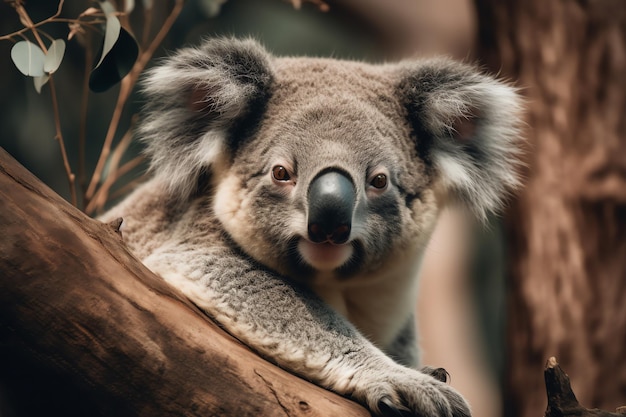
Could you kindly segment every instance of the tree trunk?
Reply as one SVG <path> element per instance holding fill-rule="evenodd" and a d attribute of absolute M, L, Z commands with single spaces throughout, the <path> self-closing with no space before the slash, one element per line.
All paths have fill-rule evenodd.
<path fill-rule="evenodd" d="M 0 148 L 0 415 L 5 416 L 237 416 L 369 416 L 368 412 L 357 404 L 317 387 L 266 362 L 215 325 L 183 296 L 149 271 L 128 252 L 115 228 L 88 218 L 42 184 Z"/>
<path fill-rule="evenodd" d="M 508 356 L 505 403 L 507 416 L 536 417 L 545 409 L 546 401 L 539 372 L 548 356 L 557 356 L 570 377 L 581 404 L 613 410 L 626 399 L 626 5 L 623 0 L 523 0 L 478 0 L 480 58 L 491 69 L 517 81 L 528 100 L 528 125 L 529 153 L 526 189 L 512 205 L 506 219 L 511 243 L 507 330 Z"/>

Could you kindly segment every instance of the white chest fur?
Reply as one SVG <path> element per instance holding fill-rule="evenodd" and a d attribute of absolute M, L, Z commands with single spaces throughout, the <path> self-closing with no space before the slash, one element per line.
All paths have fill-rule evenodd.
<path fill-rule="evenodd" d="M 383 348 L 390 345 L 406 323 L 406 321 L 415 310 L 418 282 L 418 273 L 423 254 L 419 253 L 412 256 L 404 256 L 400 259 L 390 259 L 385 265 L 375 272 L 354 277 L 344 282 L 336 280 L 321 280 L 312 288 L 320 297 L 351 322 L 370 340 L 378 346 Z"/>

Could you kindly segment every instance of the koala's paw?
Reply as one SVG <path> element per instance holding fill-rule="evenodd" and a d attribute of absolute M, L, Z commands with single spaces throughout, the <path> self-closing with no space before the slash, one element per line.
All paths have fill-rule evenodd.
<path fill-rule="evenodd" d="M 407 368 L 403 368 L 388 372 L 378 378 L 373 377 L 369 382 L 364 393 L 366 403 L 375 414 L 382 416 L 397 416 L 406 417 L 410 416 L 431 417 L 470 417 L 471 413 L 468 405 L 464 398 L 455 390 L 451 387 L 429 375 Z"/>

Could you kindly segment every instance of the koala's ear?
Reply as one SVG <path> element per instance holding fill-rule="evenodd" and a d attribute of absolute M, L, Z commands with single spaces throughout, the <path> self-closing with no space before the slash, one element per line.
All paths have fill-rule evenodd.
<path fill-rule="evenodd" d="M 406 62 L 401 65 L 402 77 L 400 84 L 400 93 L 405 101 L 409 120 L 415 136 L 417 150 L 421 157 L 434 168 L 443 193 L 449 198 L 462 202 L 480 218 L 484 219 L 487 213 L 497 211 L 509 191 L 519 185 L 518 169 L 520 165 L 520 150 L 521 99 L 514 88 L 467 65 L 443 58 L 413 63 Z"/>
<path fill-rule="evenodd" d="M 181 198 L 187 198 L 196 188 L 199 175 L 236 146 L 240 138 L 232 132 L 235 125 L 241 125 L 243 118 L 256 117 L 250 113 L 260 112 L 267 101 L 273 76 L 270 67 L 270 56 L 256 41 L 228 39 L 211 39 L 197 48 L 186 48 L 179 51 L 148 72 L 142 84 L 146 100 L 144 118 L 138 130 L 139 137 L 146 145 L 146 153 L 151 158 L 151 170 L 167 184 L 170 192 Z"/>

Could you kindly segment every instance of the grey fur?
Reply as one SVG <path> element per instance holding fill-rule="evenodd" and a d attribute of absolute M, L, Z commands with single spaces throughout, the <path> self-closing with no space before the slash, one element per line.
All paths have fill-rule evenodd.
<path fill-rule="evenodd" d="M 220 39 L 182 50 L 151 71 L 143 85 L 149 102 L 139 134 L 152 161 L 153 177 L 102 218 L 125 217 L 124 236 L 129 247 L 149 268 L 180 289 L 235 336 L 269 359 L 316 383 L 364 403 L 376 413 L 404 410 L 419 416 L 469 416 L 469 408 L 461 396 L 441 381 L 391 360 L 415 367 L 419 366 L 413 321 L 417 269 L 440 210 L 450 201 L 462 201 L 480 217 L 500 206 L 504 192 L 516 184 L 518 100 L 513 89 L 467 66 L 444 59 L 377 65 L 327 59 L 273 57 L 253 40 Z M 307 241 L 308 186 L 320 173 L 334 168 L 350 179 L 356 193 L 349 241 L 345 245 L 313 244 Z M 272 169 L 284 165 L 290 176 L 285 180 L 272 179 Z M 379 190 L 370 184 L 378 173 L 388 177 L 387 186 Z"/>

